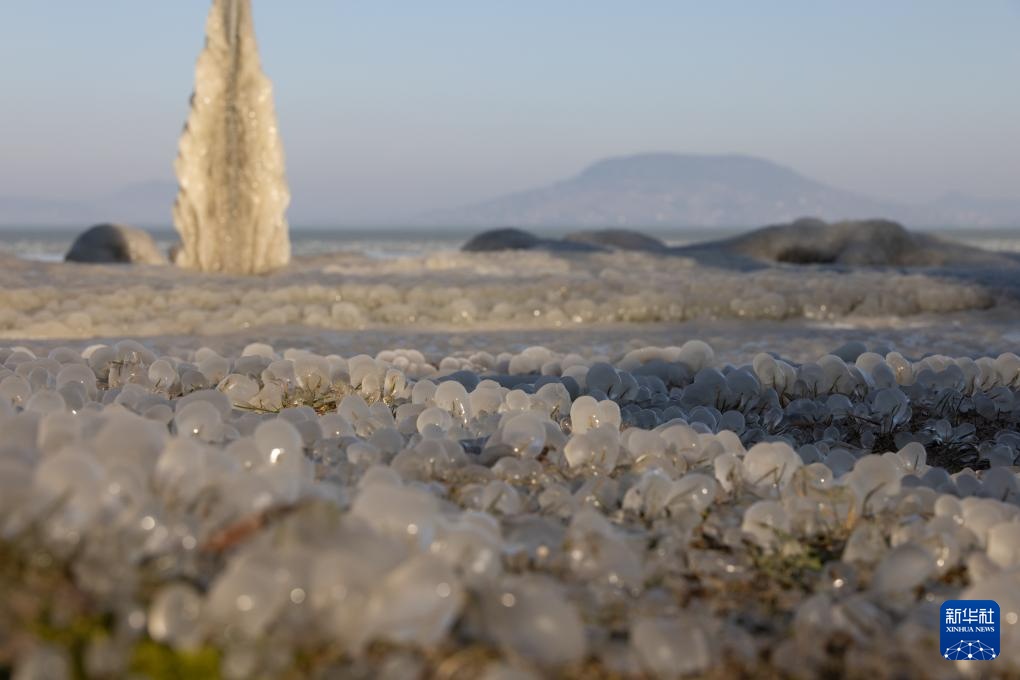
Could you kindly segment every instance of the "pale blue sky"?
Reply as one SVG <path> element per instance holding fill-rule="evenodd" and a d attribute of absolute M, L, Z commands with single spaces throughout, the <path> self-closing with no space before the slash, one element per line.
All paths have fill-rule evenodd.
<path fill-rule="evenodd" d="M 949 190 L 1020 198 L 1020 3 L 1015 0 L 809 0 L 766 2 L 651 0 L 429 0 L 253 0 L 264 66 L 274 80 L 294 199 L 294 215 L 350 223 L 457 205 L 571 175 L 599 157 L 642 151 L 745 152 L 769 158 L 839 187 L 884 197 L 920 201 Z M 84 198 L 137 181 L 169 179 L 203 36 L 207 0 L 0 0 L 0 194 Z"/>

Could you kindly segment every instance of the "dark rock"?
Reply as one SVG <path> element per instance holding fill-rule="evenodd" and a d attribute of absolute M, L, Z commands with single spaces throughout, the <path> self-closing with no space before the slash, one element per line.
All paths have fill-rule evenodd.
<path fill-rule="evenodd" d="M 439 378 L 437 382 L 455 381 L 464 386 L 466 390 L 471 391 L 476 388 L 480 381 L 479 377 L 474 372 L 466 371 L 457 371 L 446 376 Z"/>
<path fill-rule="evenodd" d="M 535 381 L 534 386 L 536 391 L 548 384 L 561 383 L 561 380 L 559 376 L 547 375 L 542 375 Z"/>
<path fill-rule="evenodd" d="M 604 230 L 587 230 L 570 233 L 564 237 L 565 241 L 622 250 L 631 250 L 655 252 L 664 252 L 668 247 L 661 240 L 638 231 L 623 229 L 606 229 Z"/>
<path fill-rule="evenodd" d="M 578 382 L 573 377 L 567 376 L 563 376 L 561 380 L 570 395 L 572 401 L 577 399 L 581 395 L 582 391 Z"/>
<path fill-rule="evenodd" d="M 851 341 L 844 344 L 831 353 L 847 363 L 853 363 L 863 354 L 868 351 L 866 345 L 860 341 Z"/>
<path fill-rule="evenodd" d="M 470 239 L 461 249 L 465 252 L 490 252 L 510 250 L 544 250 L 558 252 L 593 252 L 604 251 L 605 248 L 586 243 L 552 239 L 544 239 L 530 232 L 515 228 L 501 228 L 483 232 Z"/>
<path fill-rule="evenodd" d="M 921 243 L 899 223 L 883 220 L 848 221 L 830 224 L 816 218 L 802 218 L 791 223 L 766 227 L 734 239 L 733 246 L 737 252 L 756 258 L 791 264 L 892 265 L 910 265 L 919 251 Z"/>
<path fill-rule="evenodd" d="M 507 250 L 524 250 L 536 248 L 542 243 L 542 239 L 531 233 L 517 228 L 501 228 L 483 232 L 470 239 L 461 249 L 466 252 L 483 252 Z"/>
<path fill-rule="evenodd" d="M 68 262 L 91 263 L 162 264 L 168 263 L 165 255 L 160 251 L 152 237 L 145 231 L 130 226 L 111 224 L 104 224 L 91 227 L 75 240 L 65 258 Z"/>
<path fill-rule="evenodd" d="M 672 253 L 692 257 L 705 264 L 721 264 L 747 262 L 805 265 L 929 267 L 952 266 L 977 266 L 1010 263 L 1003 255 L 947 241 L 932 235 L 911 232 L 898 223 L 881 219 L 845 221 L 830 224 L 815 218 L 801 218 L 791 223 L 767 226 L 733 238 L 670 249 Z"/>

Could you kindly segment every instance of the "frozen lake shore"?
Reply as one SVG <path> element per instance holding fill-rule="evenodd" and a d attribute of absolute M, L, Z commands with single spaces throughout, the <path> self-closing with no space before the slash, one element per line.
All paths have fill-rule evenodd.
<path fill-rule="evenodd" d="M 437 252 L 379 261 L 351 252 L 298 257 L 288 269 L 258 279 L 203 275 L 166 267 L 52 264 L 7 258 L 0 265 L 0 570 L 0 620 L 12 643 L 0 647 L 0 668 L 59 679 L 79 668 L 97 678 L 167 669 L 191 677 L 440 677 L 791 676 L 955 677 L 975 669 L 943 659 L 938 646 L 938 605 L 947 598 L 995 598 L 1003 610 L 1001 658 L 978 669 L 1005 676 L 1020 670 L 1020 486 L 1017 475 L 1020 368 L 1016 274 L 1007 260 L 995 268 L 873 268 L 782 264 L 751 269 L 639 253 Z"/>
<path fill-rule="evenodd" d="M 589 329 L 593 348 L 604 327 L 690 322 L 775 321 L 806 328 L 902 328 L 962 324 L 974 328 L 971 318 L 984 320 L 1008 334 L 1005 321 L 1020 296 L 1020 269 L 1009 255 L 996 255 L 994 266 L 872 267 L 779 264 L 748 269 L 742 259 L 698 258 L 682 254 L 665 256 L 637 252 L 555 253 L 532 251 L 468 253 L 439 249 L 425 255 L 377 259 L 353 251 L 298 257 L 289 267 L 271 275 L 252 278 L 205 275 L 169 267 L 59 264 L 4 257 L 0 274 L 0 337 L 12 340 L 59 338 L 184 336 L 189 334 L 259 337 L 262 332 L 291 333 L 313 343 L 318 334 L 337 332 L 410 328 L 441 333 Z M 757 337 L 756 326 L 735 333 Z"/>

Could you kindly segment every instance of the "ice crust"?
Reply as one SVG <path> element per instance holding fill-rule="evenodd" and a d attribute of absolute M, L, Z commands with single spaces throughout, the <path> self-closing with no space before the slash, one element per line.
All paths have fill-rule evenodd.
<path fill-rule="evenodd" d="M 291 250 L 285 213 L 291 198 L 285 175 L 283 154 L 270 81 L 262 71 L 255 38 L 251 0 L 214 0 L 206 25 L 206 44 L 198 59 L 190 114 L 179 144 L 179 153 L 175 166 L 180 189 L 173 210 L 173 222 L 182 239 L 174 261 L 184 267 L 206 271 L 239 274 L 259 274 L 276 269 L 290 262 Z"/>
<path fill-rule="evenodd" d="M 7 259 L 0 275 L 0 338 L 76 338 L 238 333 L 273 327 L 305 328 L 311 331 L 413 326 L 419 329 L 564 329 L 628 323 L 673 323 L 694 320 L 796 320 L 827 323 L 979 310 L 1014 302 L 1017 293 L 1011 287 L 975 280 L 973 273 L 864 269 L 841 272 L 822 268 L 778 267 L 746 272 L 699 265 L 693 260 L 628 252 L 558 255 L 532 252 L 486 253 L 441 252 L 429 256 L 377 262 L 351 252 L 301 260 L 279 273 L 259 278 L 234 278 L 156 267 L 58 266 Z"/>
<path fill-rule="evenodd" d="M 90 641 L 83 661 L 94 674 L 125 675 L 133 647 L 146 638 L 182 652 L 215 645 L 225 677 L 280 676 L 315 658 L 322 676 L 427 672 L 447 662 L 478 678 L 592 672 L 675 677 L 701 674 L 942 676 L 949 671 L 938 652 L 937 605 L 958 597 L 989 597 L 1003 607 L 1002 657 L 984 667 L 1002 675 L 1020 672 L 1020 490 L 1015 465 L 1020 445 L 1020 357 L 1009 353 L 993 357 L 907 356 L 850 344 L 801 365 L 763 352 L 742 365 L 721 361 L 712 347 L 694 339 L 679 346 L 638 348 L 607 360 L 535 346 L 518 351 L 429 358 L 418 350 L 394 349 L 371 355 L 320 355 L 256 342 L 228 357 L 206 347 L 167 353 L 133 341 L 34 352 L 22 346 L 0 350 L 0 528 L 5 554 L 21 552 L 26 564 L 57 566 L 81 595 L 53 602 L 58 621 L 86 611 L 113 621 L 108 635 Z M 68 678 L 71 662 L 54 647 L 28 644 L 19 656 L 20 673 Z"/>

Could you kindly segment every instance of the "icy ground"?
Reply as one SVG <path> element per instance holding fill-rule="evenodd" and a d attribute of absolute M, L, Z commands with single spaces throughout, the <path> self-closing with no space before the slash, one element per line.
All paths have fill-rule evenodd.
<path fill-rule="evenodd" d="M 787 266 L 748 272 L 638 254 L 440 254 L 370 263 L 351 253 L 303 259 L 281 274 L 254 279 L 203 276 L 166 268 L 94 267 L 3 261 L 0 283 L 0 435 L 0 669 L 24 678 L 101 677 L 446 677 L 761 676 L 943 677 L 1020 674 L 1020 492 L 1015 465 L 1020 447 L 1020 335 L 1014 271 L 831 269 Z M 995 599 L 1002 611 L 1002 655 L 994 662 L 947 662 L 938 647 L 939 605 L 957 598 Z"/>
<path fill-rule="evenodd" d="M 464 253 L 445 251 L 424 256 L 378 261 L 350 252 L 301 258 L 285 271 L 264 277 L 244 278 L 197 274 L 170 267 L 50 264 L 0 257 L 0 337 L 13 340 L 218 335 L 253 341 L 271 335 L 299 337 L 312 349 L 318 332 L 391 329 L 399 338 L 402 332 L 510 331 L 555 338 L 549 330 L 579 329 L 588 338 L 583 346 L 596 349 L 603 330 L 622 325 L 741 320 L 796 322 L 807 328 L 887 327 L 896 332 L 905 328 L 959 324 L 973 329 L 974 313 L 996 307 L 988 319 L 1010 319 L 1020 290 L 1020 266 L 943 269 L 843 268 L 776 266 L 750 271 L 698 264 L 694 259 L 623 252 L 555 255 L 541 252 Z M 753 325 L 742 336 L 760 338 Z M 993 330 L 1010 333 L 1002 324 L 991 323 Z M 963 351 L 985 351 L 983 342 Z"/>

